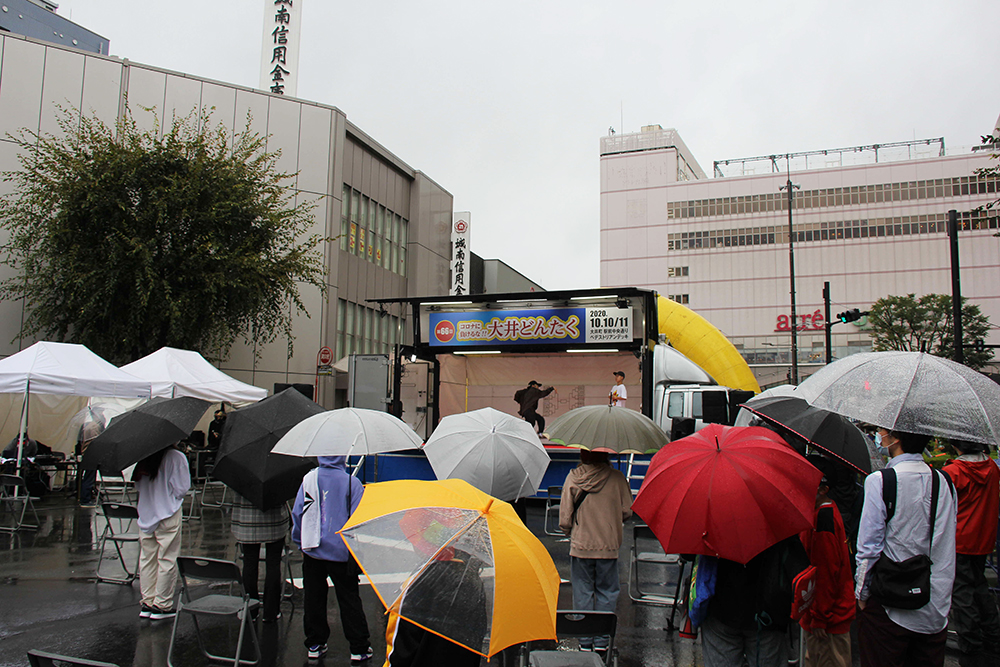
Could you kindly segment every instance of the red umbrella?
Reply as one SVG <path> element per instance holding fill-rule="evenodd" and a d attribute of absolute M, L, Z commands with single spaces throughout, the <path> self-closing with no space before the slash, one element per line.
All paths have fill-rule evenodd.
<path fill-rule="evenodd" d="M 647 474 L 632 509 L 649 525 L 668 553 L 697 554 L 716 556 L 744 564 L 769 546 L 812 526 L 816 493 L 822 474 L 794 451 L 775 432 L 759 427 L 730 427 L 713 424 L 687 437 L 667 445 L 653 457 Z"/>

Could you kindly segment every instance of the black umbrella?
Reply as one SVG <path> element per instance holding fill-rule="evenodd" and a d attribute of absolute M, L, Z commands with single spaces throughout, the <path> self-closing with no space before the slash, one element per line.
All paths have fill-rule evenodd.
<path fill-rule="evenodd" d="M 105 474 L 119 474 L 122 470 L 156 452 L 182 440 L 190 434 L 212 404 L 194 397 L 167 398 L 157 397 L 112 419 L 110 425 L 89 445 L 80 465 L 85 469 L 96 469 Z"/>
<path fill-rule="evenodd" d="M 801 438 L 817 448 L 864 474 L 871 473 L 871 464 L 865 436 L 857 427 L 846 418 L 838 414 L 811 406 L 801 398 L 786 396 L 774 396 L 751 401 L 742 406 L 768 422 Z"/>
<path fill-rule="evenodd" d="M 243 496 L 258 509 L 265 510 L 275 507 L 295 496 L 305 474 L 317 464 L 315 458 L 305 458 L 271 453 L 271 449 L 284 434 L 295 425 L 308 417 L 325 411 L 292 387 L 250 406 L 233 411 L 227 418 L 222 437 L 222 442 L 212 475 Z"/>

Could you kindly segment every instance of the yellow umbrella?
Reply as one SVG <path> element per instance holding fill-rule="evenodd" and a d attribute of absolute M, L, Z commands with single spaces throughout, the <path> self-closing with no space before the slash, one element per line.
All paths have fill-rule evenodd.
<path fill-rule="evenodd" d="M 511 506 L 480 491 L 461 479 L 434 481 L 399 480 L 368 485 L 360 504 L 340 533 L 387 610 L 435 634 L 488 657 L 512 645 L 530 641 L 556 638 L 555 619 L 560 578 L 546 547 L 523 525 Z"/>

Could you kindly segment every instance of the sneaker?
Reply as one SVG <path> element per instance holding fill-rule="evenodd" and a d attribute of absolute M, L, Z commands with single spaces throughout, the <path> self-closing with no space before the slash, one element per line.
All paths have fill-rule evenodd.
<path fill-rule="evenodd" d="M 327 652 L 328 648 L 327 644 L 322 644 L 320 645 L 316 645 L 308 648 L 307 657 L 311 660 L 317 660 Z"/>
<path fill-rule="evenodd" d="M 267 617 L 263 618 L 263 622 L 266 623 L 272 623 L 276 622 L 280 619 L 282 618 L 282 613 L 280 611 L 273 617 L 269 618 Z"/>
<path fill-rule="evenodd" d="M 81 508 L 96 508 L 96 503 L 92 502 L 81 502 L 79 506 Z"/>
<path fill-rule="evenodd" d="M 351 665 L 360 665 L 369 660 L 373 657 L 373 649 L 369 646 L 365 653 L 359 654 L 351 654 L 350 657 Z"/>
<path fill-rule="evenodd" d="M 142 619 L 149 619 L 154 610 L 155 611 L 154 607 L 149 606 L 142 603 L 139 616 Z"/>
<path fill-rule="evenodd" d="M 176 610 L 172 608 L 169 609 L 153 608 L 149 616 L 150 620 L 163 620 L 172 618 L 176 616 Z"/>

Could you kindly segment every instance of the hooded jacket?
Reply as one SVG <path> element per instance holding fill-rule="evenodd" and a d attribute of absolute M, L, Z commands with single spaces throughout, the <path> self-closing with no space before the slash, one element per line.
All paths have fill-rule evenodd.
<path fill-rule="evenodd" d="M 606 463 L 582 463 L 569 473 L 564 484 L 559 508 L 560 528 L 571 536 L 570 555 L 578 558 L 617 559 L 622 542 L 623 522 L 631 516 L 632 495 L 626 477 Z M 577 509 L 575 521 L 573 515 L 574 505 L 582 490 L 588 493 Z"/>
<path fill-rule="evenodd" d="M 318 457 L 319 467 L 316 472 L 320 506 L 320 543 L 318 547 L 303 550 L 303 553 L 320 560 L 339 562 L 349 561 L 350 554 L 342 538 L 338 533 L 361 501 L 364 488 L 359 480 L 346 472 L 346 457 L 338 457 Z M 301 549 L 302 518 L 305 504 L 305 483 L 298 490 L 292 513 L 292 541 Z"/>
<path fill-rule="evenodd" d="M 992 553 L 995 547 L 1000 509 L 1000 469 L 986 454 L 963 454 L 942 468 L 952 480 L 957 493 L 957 513 L 956 552 L 965 555 L 980 555 Z"/>

